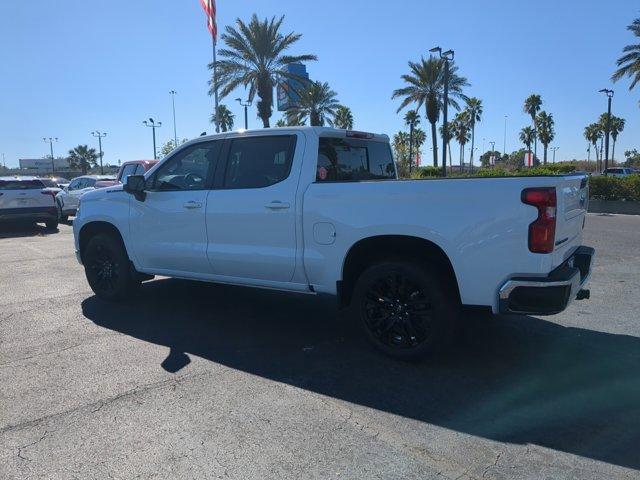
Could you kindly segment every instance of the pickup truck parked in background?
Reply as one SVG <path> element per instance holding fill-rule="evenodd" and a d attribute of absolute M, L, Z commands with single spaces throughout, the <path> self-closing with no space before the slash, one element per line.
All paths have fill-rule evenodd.
<path fill-rule="evenodd" d="M 317 127 L 300 127 L 229 133 L 199 138 L 184 144 L 144 175 L 130 175 L 125 184 L 84 194 L 73 228 L 77 258 L 83 264 L 90 287 L 101 299 L 118 300 L 130 295 L 143 280 L 159 275 L 336 297 L 341 307 L 350 307 L 367 338 L 380 350 L 399 358 L 418 357 L 442 348 L 454 331 L 462 306 L 483 306 L 495 313 L 550 314 L 562 311 L 575 298 L 589 297 L 584 287 L 590 273 L 593 249 L 581 245 L 588 197 L 588 177 L 584 175 L 398 181 L 387 136 Z"/>
<path fill-rule="evenodd" d="M 130 175 L 142 175 L 152 168 L 156 164 L 158 163 L 158 160 L 133 160 L 124 162 L 120 167 L 115 179 L 109 180 L 103 180 L 96 182 L 96 188 L 102 188 L 124 183 L 124 180 Z"/>

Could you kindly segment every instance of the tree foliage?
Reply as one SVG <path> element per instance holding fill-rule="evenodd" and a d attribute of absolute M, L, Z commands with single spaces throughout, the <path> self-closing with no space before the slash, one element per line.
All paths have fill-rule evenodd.
<path fill-rule="evenodd" d="M 616 82 L 624 77 L 630 78 L 631 82 L 628 89 L 631 90 L 640 82 L 640 43 L 627 45 L 623 49 L 623 54 L 616 62 L 618 68 L 612 76 L 612 80 Z M 640 42 L 640 18 L 636 18 L 627 28 Z"/>
<path fill-rule="evenodd" d="M 68 152 L 68 158 L 69 164 L 72 169 L 81 170 L 82 174 L 85 175 L 89 169 L 97 166 L 98 156 L 94 148 L 90 148 L 86 145 L 79 145 Z"/>
<path fill-rule="evenodd" d="M 354 121 L 352 112 L 350 108 L 342 105 L 341 105 L 336 108 L 335 115 L 333 122 L 333 126 L 340 129 L 351 130 L 353 129 Z"/>
<path fill-rule="evenodd" d="M 233 130 L 234 122 L 235 115 L 231 113 L 227 106 L 223 104 L 218 105 L 217 115 L 219 123 L 220 131 L 225 132 Z M 211 123 L 215 123 L 216 119 L 216 115 L 212 113 L 211 118 Z"/>
<path fill-rule="evenodd" d="M 292 120 L 304 124 L 308 121 L 311 126 L 323 126 L 327 123 L 332 126 L 338 108 L 340 104 L 337 98 L 337 93 L 332 90 L 327 82 L 313 81 L 315 82 L 308 82 L 305 87 L 300 93 L 299 98 L 295 106 L 291 108 L 287 111 L 287 116 Z"/>
<path fill-rule="evenodd" d="M 269 127 L 273 104 L 273 90 L 278 81 L 290 79 L 301 81 L 300 77 L 289 72 L 288 66 L 300 62 L 317 60 L 316 56 L 311 54 L 295 55 L 286 54 L 287 50 L 301 38 L 301 34 L 291 32 L 284 35 L 281 30 L 284 17 L 259 20 L 254 12 L 248 24 L 238 18 L 235 27 L 227 26 L 221 39 L 227 47 L 217 52 L 221 58 L 216 64 L 218 76 L 217 83 L 221 99 L 240 86 L 247 88 L 249 93 L 249 101 L 253 101 L 256 95 L 260 98 L 257 104 L 258 115 L 262 120 L 265 128 Z M 213 78 L 211 84 L 210 95 L 214 94 Z M 213 63 L 208 67 L 213 70 Z"/>
<path fill-rule="evenodd" d="M 402 99 L 398 112 L 410 105 L 414 105 L 416 110 L 425 107 L 425 115 L 431 125 L 433 156 L 434 167 L 438 165 L 436 124 L 439 119 L 440 112 L 444 104 L 444 60 L 430 56 L 426 59 L 422 56 L 419 62 L 409 62 L 409 73 L 401 76 L 405 86 L 394 91 L 391 97 Z M 463 93 L 463 88 L 469 86 L 468 80 L 458 74 L 458 68 L 453 61 L 449 61 L 449 84 L 448 105 L 456 110 L 460 110 L 459 100 L 466 101 L 468 97 Z"/>

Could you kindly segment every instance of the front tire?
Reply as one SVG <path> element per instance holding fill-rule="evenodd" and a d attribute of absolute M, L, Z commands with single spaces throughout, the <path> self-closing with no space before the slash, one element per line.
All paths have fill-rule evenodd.
<path fill-rule="evenodd" d="M 88 282 L 94 293 L 100 298 L 107 301 L 119 301 L 130 297 L 138 288 L 141 282 L 135 278 L 130 266 L 130 261 L 121 240 L 109 234 L 102 233 L 96 235 L 90 239 L 86 247 L 83 261 Z"/>
<path fill-rule="evenodd" d="M 437 270 L 430 270 L 427 266 L 401 261 L 386 261 L 373 265 L 364 271 L 359 278 L 355 287 L 352 306 L 357 314 L 360 326 L 366 337 L 373 346 L 387 355 L 404 360 L 412 360 L 419 359 L 444 350 L 450 343 L 459 318 L 459 302 L 444 288 L 447 284 Z"/>

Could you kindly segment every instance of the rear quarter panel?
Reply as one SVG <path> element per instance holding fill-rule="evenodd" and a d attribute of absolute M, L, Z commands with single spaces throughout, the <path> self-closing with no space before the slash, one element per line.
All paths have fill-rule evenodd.
<path fill-rule="evenodd" d="M 498 287 L 510 277 L 520 275 L 545 275 L 552 270 L 557 259 L 552 255 L 532 254 L 528 249 L 528 226 L 537 216 L 537 209 L 521 203 L 521 193 L 524 188 L 534 186 L 557 186 L 562 177 L 511 177 L 503 178 L 449 179 L 425 181 L 402 181 L 339 183 L 311 183 L 305 192 L 303 222 L 305 247 L 304 264 L 307 275 L 317 291 L 334 294 L 336 290 L 335 282 L 341 278 L 345 258 L 352 245 L 364 238 L 380 235 L 407 235 L 426 239 L 438 245 L 449 258 L 455 271 L 463 304 L 495 306 Z M 335 241 L 328 245 L 319 243 L 316 238 L 318 229 L 317 224 L 331 224 L 335 229 Z M 566 254 L 558 251 L 558 257 Z"/>

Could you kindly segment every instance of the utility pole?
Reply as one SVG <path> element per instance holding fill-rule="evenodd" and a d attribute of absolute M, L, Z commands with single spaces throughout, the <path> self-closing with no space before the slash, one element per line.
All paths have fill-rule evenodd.
<path fill-rule="evenodd" d="M 149 118 L 148 122 L 147 120 L 146 120 L 142 122 L 145 126 L 152 128 L 153 143 L 153 147 L 154 159 L 157 160 L 156 139 L 156 131 L 155 133 L 156 128 L 160 128 L 162 126 L 162 122 L 155 122 L 153 118 Z"/>
<path fill-rule="evenodd" d="M 53 147 L 53 143 L 58 141 L 58 137 L 47 137 L 43 138 L 44 142 L 49 144 L 50 146 L 51 161 L 52 171 L 52 176 L 54 175 L 55 171 L 54 158 Z"/>
<path fill-rule="evenodd" d="M 103 133 L 99 131 L 93 131 L 95 132 L 91 132 L 92 136 L 98 138 L 99 144 L 100 169 L 101 175 L 104 175 L 103 164 L 103 153 L 101 139 L 107 136 L 107 133 Z"/>
<path fill-rule="evenodd" d="M 177 132 L 176 127 L 176 123 L 175 102 L 175 95 L 178 93 L 174 90 L 172 90 L 168 93 L 170 93 L 172 97 L 173 118 L 174 140 L 174 148 L 178 148 Z"/>
<path fill-rule="evenodd" d="M 236 98 L 235 100 L 239 102 L 240 105 L 244 107 L 244 118 L 245 130 L 248 130 L 248 107 L 252 105 L 252 102 L 250 101 L 243 102 L 241 98 Z"/>
<path fill-rule="evenodd" d="M 611 128 L 611 114 L 612 98 L 614 94 L 614 91 L 609 89 L 601 89 L 598 93 L 605 93 L 608 99 L 607 120 L 605 126 L 605 150 L 604 165 L 604 169 L 605 175 L 608 168 L 609 144 L 609 140 Z"/>
<path fill-rule="evenodd" d="M 448 98 L 450 61 L 453 61 L 454 57 L 454 51 L 452 50 L 442 51 L 441 47 L 435 47 L 429 50 L 433 53 L 438 52 L 440 59 L 444 61 L 444 84 L 443 107 L 443 124 L 442 159 L 442 169 L 443 175 L 445 178 L 447 174 L 446 165 L 446 155 L 448 132 L 448 120 L 447 116 L 448 112 Z"/>

